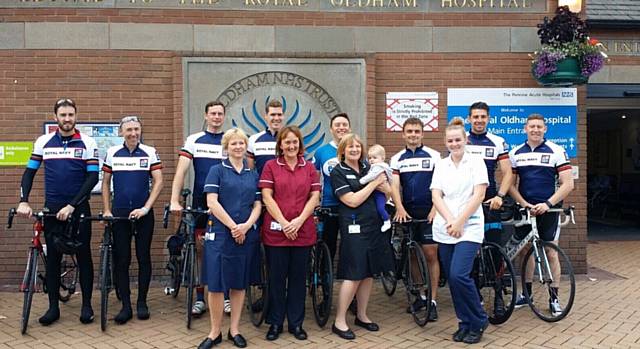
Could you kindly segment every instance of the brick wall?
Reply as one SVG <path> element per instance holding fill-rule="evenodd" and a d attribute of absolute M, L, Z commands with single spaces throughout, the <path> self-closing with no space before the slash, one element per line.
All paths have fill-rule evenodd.
<path fill-rule="evenodd" d="M 152 249 L 154 279 L 164 275 L 165 253 L 164 242 L 171 231 L 162 228 L 160 221 L 162 207 L 169 199 L 171 182 L 175 169 L 176 151 L 184 141 L 182 116 L 183 96 L 182 56 L 193 56 L 328 57 L 363 57 L 366 62 L 367 144 L 379 143 L 387 147 L 387 154 L 394 154 L 403 144 L 400 133 L 385 133 L 385 92 L 420 91 L 437 91 L 440 99 L 440 124 L 442 130 L 447 116 L 446 100 L 448 87 L 537 87 L 529 74 L 530 57 L 521 53 L 400 53 L 320 54 L 306 53 L 278 54 L 94 50 L 0 50 L 0 139 L 7 141 L 33 140 L 42 133 L 42 123 L 51 119 L 53 102 L 62 95 L 75 99 L 78 104 L 79 121 L 117 121 L 124 114 L 139 114 L 143 120 L 145 142 L 156 147 L 164 163 L 164 190 L 156 206 L 156 227 Z M 238 12 L 123 10 L 88 10 L 58 9 L 34 10 L 0 9 L 0 22 L 108 22 L 335 26 L 533 26 L 540 21 L 540 14 L 493 15 L 489 14 L 388 14 L 253 12 Z M 576 183 L 576 189 L 568 201 L 578 207 L 578 225 L 563 232 L 562 245 L 572 257 L 576 271 L 586 272 L 586 180 L 587 175 L 586 150 L 586 90 L 583 86 L 579 91 L 579 126 L 580 153 L 574 164 L 580 166 L 580 178 Z M 4 230 L 0 237 L 0 286 L 15 287 L 24 269 L 30 225 L 22 221 L 11 230 Z M 19 183 L 23 168 L 1 167 L 0 172 L 0 215 L 17 204 Z M 31 197 L 32 207 L 39 208 L 42 204 L 42 171 L 39 171 Z M 444 151 L 442 131 L 426 134 L 425 144 Z M 96 224 L 93 236 L 93 250 L 97 259 L 101 228 Z M 92 199 L 93 212 L 101 210 L 99 196 Z"/>

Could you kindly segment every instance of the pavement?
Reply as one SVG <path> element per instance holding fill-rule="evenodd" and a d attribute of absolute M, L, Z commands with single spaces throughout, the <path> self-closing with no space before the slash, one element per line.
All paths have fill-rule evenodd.
<path fill-rule="evenodd" d="M 547 323 L 539 319 L 527 308 L 516 310 L 508 322 L 499 326 L 489 326 L 481 342 L 473 347 L 494 348 L 640 348 L 640 241 L 602 241 L 588 243 L 589 273 L 577 277 L 577 290 L 575 304 L 569 316 L 558 323 Z M 46 294 L 35 294 L 32 313 L 27 334 L 21 335 L 19 329 L 22 300 L 22 293 L 0 292 L 0 348 L 195 348 L 209 332 L 209 316 L 194 320 L 191 330 L 186 329 L 183 293 L 176 299 L 164 295 L 160 286 L 150 291 L 149 300 L 151 319 L 144 321 L 134 319 L 125 325 L 119 326 L 110 321 L 106 332 L 101 332 L 97 315 L 94 324 L 82 325 L 78 319 L 81 298 L 79 294 L 61 306 L 61 320 L 51 326 L 43 327 L 36 320 L 47 308 Z M 406 299 L 401 288 L 391 298 L 385 295 L 380 284 L 375 284 L 369 308 L 369 317 L 380 324 L 380 332 L 370 332 L 353 326 L 353 316 L 348 319 L 358 338 L 350 342 L 341 339 L 329 331 L 333 317 L 323 330 L 316 325 L 308 303 L 304 326 L 309 335 L 308 341 L 298 341 L 285 331 L 276 342 L 265 341 L 266 325 L 256 328 L 251 325 L 246 314 L 242 317 L 241 332 L 248 341 L 249 347 L 270 348 L 454 348 L 467 346 L 450 340 L 457 324 L 447 288 L 440 288 L 438 299 L 439 320 L 423 328 L 416 326 L 410 315 L 405 313 Z M 93 301 L 94 310 L 99 313 L 99 295 L 96 290 Z M 111 318 L 119 310 L 112 296 Z M 233 348 L 231 342 L 224 339 L 221 348 Z M 223 321 L 223 333 L 228 330 L 228 316 Z"/>

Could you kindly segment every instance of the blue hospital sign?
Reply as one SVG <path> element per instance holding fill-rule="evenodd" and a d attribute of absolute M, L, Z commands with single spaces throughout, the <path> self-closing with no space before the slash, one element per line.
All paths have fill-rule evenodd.
<path fill-rule="evenodd" d="M 528 115 L 535 113 L 543 115 L 548 129 L 545 138 L 565 148 L 570 159 L 577 157 L 578 148 L 577 131 L 577 89 L 571 88 L 449 88 L 447 96 L 447 109 L 448 121 L 457 116 L 467 119 L 469 106 L 475 102 L 482 101 L 488 104 L 490 108 L 489 114 L 491 119 L 488 127 L 488 131 L 504 138 L 510 148 L 525 142 L 524 124 Z"/>

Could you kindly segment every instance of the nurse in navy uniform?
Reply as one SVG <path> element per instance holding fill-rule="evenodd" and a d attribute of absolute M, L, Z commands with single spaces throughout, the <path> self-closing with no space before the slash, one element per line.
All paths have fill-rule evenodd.
<path fill-rule="evenodd" d="M 261 212 L 261 197 L 258 187 L 258 173 L 247 166 L 246 157 L 248 138 L 242 130 L 236 128 L 226 131 L 221 142 L 224 150 L 228 153 L 228 158 L 211 168 L 205 182 L 204 191 L 207 195 L 207 202 L 211 215 L 205 235 L 204 263 L 206 267 L 205 283 L 208 287 L 208 301 L 211 317 L 211 329 L 207 338 L 200 344 L 198 348 L 210 348 L 222 341 L 221 325 L 224 305 L 224 292 L 229 291 L 231 306 L 230 328 L 226 337 L 237 347 L 242 348 L 247 346 L 246 339 L 239 333 L 239 325 L 246 287 L 257 277 L 259 268 L 259 234 L 255 225 Z"/>
<path fill-rule="evenodd" d="M 341 243 L 337 277 L 344 280 L 339 291 L 338 304 L 335 322 L 331 330 L 343 339 L 354 340 L 355 336 L 346 323 L 346 313 L 349 305 L 355 296 L 358 304 L 355 325 L 362 327 L 369 331 L 379 331 L 379 326 L 367 317 L 367 308 L 373 282 L 373 276 L 392 269 L 392 258 L 388 244 L 388 235 L 381 233 L 382 220 L 377 213 L 373 192 L 377 190 L 389 195 L 391 191 L 385 174 L 381 174 L 373 181 L 365 185 L 359 183 L 359 179 L 368 173 L 369 167 L 364 161 L 365 151 L 362 142 L 357 135 L 350 134 L 343 136 L 338 146 L 337 153 L 339 163 L 331 173 L 331 182 L 334 193 L 340 202 L 339 211 L 340 233 Z"/>

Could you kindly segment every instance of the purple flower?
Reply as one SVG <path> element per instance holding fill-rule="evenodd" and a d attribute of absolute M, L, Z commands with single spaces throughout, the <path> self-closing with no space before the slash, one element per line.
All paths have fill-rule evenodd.
<path fill-rule="evenodd" d="M 565 58 L 564 54 L 555 52 L 542 51 L 538 56 L 535 64 L 534 73 L 537 78 L 539 78 L 557 71 L 557 62 Z"/>
<path fill-rule="evenodd" d="M 605 58 L 599 53 L 586 54 L 588 55 L 583 56 L 581 67 L 581 76 L 588 77 L 598 71 L 603 67 Z"/>

